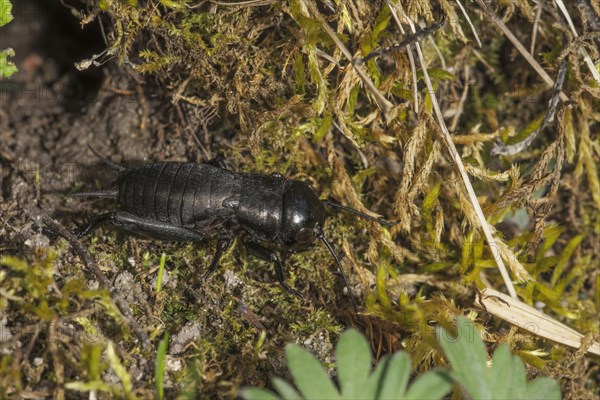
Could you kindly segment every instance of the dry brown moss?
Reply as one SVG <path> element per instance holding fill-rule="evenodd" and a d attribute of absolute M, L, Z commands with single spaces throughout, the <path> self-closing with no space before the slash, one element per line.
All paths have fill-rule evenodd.
<path fill-rule="evenodd" d="M 400 36 L 385 2 L 267 1 L 233 5 L 217 2 L 88 0 L 81 17 L 84 24 L 101 18 L 109 37 L 107 56 L 156 83 L 155 102 L 172 103 L 170 131 L 191 130 L 204 154 L 226 155 L 230 167 L 242 171 L 278 172 L 309 181 L 323 194 L 362 210 L 368 208 L 400 223 L 390 230 L 340 214 L 330 219 L 326 229 L 339 252 L 343 249 L 353 285 L 365 298 L 364 316 L 353 322 L 367 330 L 378 353 L 404 347 L 421 371 L 443 361 L 434 344 L 433 325 L 449 326 L 456 315 L 472 309 L 476 289 L 487 285 L 502 289 L 503 284 L 434 119 L 429 98 L 419 73 L 420 112 L 414 113 L 412 77 L 407 51 L 398 51 L 367 62 L 363 67 L 379 92 L 393 105 L 386 116 L 353 68 L 321 26 L 326 21 L 357 58 L 397 40 Z M 517 287 L 527 304 L 544 304 L 544 311 L 582 332 L 598 332 L 598 260 L 600 256 L 599 93 L 576 47 L 583 46 L 598 60 L 590 11 L 569 8 L 585 35 L 576 41 L 560 23 L 552 4 L 541 16 L 535 54 L 551 76 L 556 74 L 559 57 L 569 57 L 569 71 L 564 90 L 571 102 L 560 104 L 557 119 L 526 151 L 507 157 L 489 156 L 494 140 L 519 141 L 534 129 L 545 112 L 551 92 L 477 7 L 468 10 L 484 48 L 474 48 L 471 31 L 455 3 L 414 0 L 402 3 L 410 18 L 431 24 L 443 14 L 449 19 L 444 29 L 421 43 L 448 124 L 489 222 L 497 228 L 507 263 L 515 270 L 521 267 L 533 278 Z M 189 321 L 198 321 L 203 333 L 184 356 L 172 356 L 188 368 L 169 374 L 169 393 L 197 390 L 210 397 L 234 397 L 241 384 L 267 385 L 269 375 L 284 374 L 281 348 L 286 341 L 302 342 L 325 359 L 331 355 L 331 343 L 348 319 L 339 281 L 330 271 L 331 259 L 323 248 L 293 256 L 287 263 L 291 281 L 311 298 L 302 304 L 279 289 L 264 264 L 246 257 L 241 247 L 225 256 L 222 269 L 231 271 L 241 283 L 232 287 L 218 277 L 203 286 L 200 303 L 190 304 L 176 284 L 154 294 L 147 268 L 157 265 L 161 250 L 169 255 L 167 267 L 179 283 L 197 278 L 185 265 L 207 265 L 212 248 L 183 247 L 136 241 L 121 248 L 109 237 L 99 250 L 91 243 L 100 264 L 110 263 L 133 272 L 145 302 L 136 310 L 156 344 L 164 331 L 175 334 Z M 527 362 L 533 371 L 561 377 L 566 398 L 592 394 L 597 362 L 563 347 L 515 329 L 477 310 L 488 343 L 505 342 Z M 152 373 L 139 359 L 153 360 L 154 352 L 140 350 L 130 334 L 100 328 L 101 346 L 113 339 L 129 376 L 142 371 L 129 393 L 116 385 L 115 394 L 152 396 Z M 494 10 L 522 42 L 528 42 L 535 19 L 534 3 L 522 0 Z M 89 361 L 84 375 L 66 377 L 53 358 L 51 387 L 75 380 L 90 381 L 114 375 L 94 371 Z M 2 357 L 3 390 L 23 390 L 17 373 L 14 355 Z M 98 347 L 82 350 L 83 341 L 61 347 L 66 359 L 98 360 Z M 18 326 L 44 317 L 21 308 Z M 3 295 L 4 310 L 14 317 L 21 306 Z M 32 256 L 28 266 L 42 272 L 40 261 Z M 573 364 L 581 374 L 566 374 Z M 261 325 L 267 329 L 266 339 L 260 336 Z M 131 256 L 138 266 L 127 265 Z"/>

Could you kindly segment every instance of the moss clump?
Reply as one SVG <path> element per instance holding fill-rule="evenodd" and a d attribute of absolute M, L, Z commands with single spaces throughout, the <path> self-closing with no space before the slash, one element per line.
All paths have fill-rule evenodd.
<path fill-rule="evenodd" d="M 432 99 L 419 66 L 411 70 L 416 55 L 403 50 L 383 55 L 357 67 L 344 54 L 344 47 L 357 59 L 402 37 L 386 2 L 327 2 L 306 0 L 225 4 L 219 2 L 84 0 L 85 10 L 79 10 L 82 24 L 100 21 L 107 31 L 108 45 L 104 57 L 119 62 L 107 71 L 132 70 L 140 86 L 138 97 L 152 141 L 155 159 L 207 159 L 221 154 L 229 168 L 238 171 L 277 172 L 310 182 L 320 194 L 357 208 L 372 210 L 400 223 L 389 230 L 342 214 L 330 218 L 325 229 L 350 276 L 352 290 L 365 301 L 361 316 L 348 315 L 348 301 L 327 250 L 318 246 L 307 252 L 289 256 L 285 263 L 291 284 L 307 295 L 305 303 L 286 294 L 276 283 L 270 266 L 247 256 L 240 242 L 224 256 L 218 275 L 203 283 L 194 299 L 185 294 L 185 285 L 199 280 L 200 270 L 208 264 L 215 244 L 180 246 L 127 238 L 106 229 L 90 247 L 102 268 L 114 278 L 128 271 L 133 312 L 156 344 L 166 331 L 172 339 L 192 320 L 201 331 L 183 354 L 168 354 L 166 393 L 199 393 L 207 397 L 233 398 L 242 384 L 268 385 L 268 376 L 285 374 L 282 349 L 285 342 L 302 342 L 329 363 L 333 341 L 345 325 L 356 324 L 368 333 L 376 356 L 404 347 L 420 372 L 442 362 L 434 340 L 434 325 L 450 329 L 455 316 L 465 312 L 478 313 L 478 326 L 487 344 L 506 343 L 527 362 L 532 373 L 563 374 L 572 362 L 582 373 L 561 382 L 568 397 L 591 393 L 592 360 L 570 350 L 505 324 L 472 307 L 478 290 L 488 286 L 503 289 L 503 282 L 434 116 Z M 508 157 L 489 154 L 495 141 L 510 143 L 531 134 L 547 111 L 551 92 L 505 38 L 499 38 L 490 17 L 478 7 L 467 12 L 484 46 L 477 50 L 468 42 L 473 35 L 462 13 L 448 2 L 416 0 L 401 3 L 408 18 L 430 24 L 445 15 L 447 26 L 422 42 L 423 56 L 446 121 L 489 223 L 496 229 L 498 248 L 515 279 L 520 298 L 583 333 L 598 334 L 598 277 L 596 265 L 600 249 L 600 187 L 598 175 L 598 89 L 578 54 L 583 45 L 595 60 L 599 59 L 592 32 L 573 42 L 552 13 L 542 14 L 534 52 L 551 76 L 555 76 L 562 57 L 570 61 L 563 91 L 571 101 L 559 105 L 554 124 L 523 152 Z M 79 327 L 104 332 L 99 345 L 68 347 L 64 362 L 49 358 L 43 368 L 53 372 L 53 391 L 76 379 L 67 373 L 75 360 L 86 359 L 87 382 L 121 382 L 103 390 L 116 394 L 151 396 L 154 378 L 140 359 L 153 360 L 154 352 L 142 349 L 129 332 L 114 321 L 121 321 L 103 288 L 91 292 L 79 281 L 61 271 L 60 294 L 47 292 L 54 279 L 44 258 L 31 255 L 23 265 L 11 258 L 11 276 L 19 277 L 19 294 L 1 297 L 12 321 L 24 321 L 18 329 L 40 322 L 50 335 L 51 322 L 68 320 L 92 307 Z M 519 40 L 526 41 L 534 25 L 529 2 L 502 3 L 495 11 Z M 2 358 L 2 390 L 13 393 L 24 390 L 24 373 L 31 382 L 40 382 L 34 366 L 19 373 L 13 368 L 24 360 L 15 354 Z M 160 253 L 167 253 L 166 272 L 174 280 L 156 293 L 153 280 Z M 57 260 L 62 267 L 73 257 L 66 249 Z M 570 8 L 581 28 L 590 20 Z M 143 377 L 128 387 L 126 375 Z M 109 339 L 112 343 L 118 358 L 108 356 Z M 127 373 L 118 375 L 120 362 Z"/>

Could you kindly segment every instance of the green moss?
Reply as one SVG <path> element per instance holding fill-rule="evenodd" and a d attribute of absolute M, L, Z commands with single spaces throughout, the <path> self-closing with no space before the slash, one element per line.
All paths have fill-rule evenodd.
<path fill-rule="evenodd" d="M 235 171 L 276 172 L 311 182 L 323 198 L 333 197 L 345 204 L 362 205 L 401 224 L 388 230 L 346 215 L 332 215 L 324 228 L 354 285 L 364 292 L 365 313 L 351 321 L 381 334 L 370 337 L 374 348 L 384 348 L 384 339 L 396 334 L 420 371 L 442 363 L 433 326 L 450 327 L 455 315 L 477 311 L 489 345 L 504 341 L 532 367 L 545 370 L 570 351 L 519 330 L 519 340 L 497 328 L 500 322 L 472 308 L 477 289 L 504 285 L 488 247 L 474 223 L 452 160 L 441 140 L 431 112 L 431 100 L 417 70 L 420 112 L 414 113 L 412 73 L 404 50 L 367 62 L 363 69 L 384 97 L 398 106 L 389 118 L 384 116 L 368 90 L 321 25 L 327 20 L 351 52 L 364 55 L 399 38 L 388 8 L 377 2 L 332 4 L 295 1 L 252 7 L 170 1 L 150 2 L 91 0 L 86 2 L 114 26 L 107 52 L 157 83 L 155 98 L 196 108 L 214 107 L 222 118 L 211 126 L 203 144 L 214 152 L 223 151 Z M 566 83 L 575 107 L 557 115 L 558 126 L 517 157 L 490 157 L 491 140 L 516 141 L 535 130 L 547 106 L 547 91 L 536 85 L 537 77 L 490 27 L 490 21 L 479 15 L 474 22 L 486 45 L 475 52 L 456 39 L 463 35 L 450 25 L 433 37 L 446 64 L 445 70 L 427 39 L 422 41 L 428 69 L 449 121 L 459 114 L 453 134 L 490 223 L 496 225 L 513 261 L 522 265 L 533 280 L 518 286 L 519 294 L 527 304 L 545 303 L 545 312 L 583 332 L 598 332 L 598 280 L 593 273 L 597 259 L 600 213 L 596 195 L 598 154 L 591 130 L 597 128 L 598 97 L 572 74 Z M 135 239 L 107 230 L 85 242 L 101 268 L 113 279 L 118 270 L 131 272 L 140 298 L 131 300 L 136 319 L 142 320 L 156 345 L 165 331 L 172 338 L 191 320 L 203 327 L 202 336 L 190 345 L 182 371 L 166 373 L 165 393 L 188 391 L 208 397 L 234 397 L 242 384 L 267 385 L 269 376 L 282 373 L 282 350 L 284 342 L 316 343 L 326 359 L 332 342 L 349 321 L 341 315 L 349 303 L 328 251 L 321 245 L 288 257 L 285 264 L 290 284 L 306 295 L 304 303 L 283 291 L 276 281 L 272 266 L 248 256 L 239 242 L 223 259 L 219 273 L 202 283 L 196 303 L 184 294 L 184 285 L 198 281 L 214 251 L 213 241 L 197 245 L 175 245 Z M 69 249 L 63 246 L 58 257 L 50 252 L 27 259 L 5 258 L 1 286 L 8 295 L 0 297 L 2 310 L 19 310 L 11 316 L 22 325 L 63 321 L 95 304 L 100 307 L 79 325 L 100 332 L 102 345 L 81 347 L 87 379 L 96 384 L 109 365 L 93 366 L 109 337 L 114 342 L 126 370 L 140 354 L 155 359 L 139 348 L 107 295 L 110 288 L 89 291 L 84 283 L 89 276 L 74 266 Z M 550 72 L 564 46 L 548 20 L 542 19 L 546 66 Z M 152 283 L 161 252 L 167 253 L 166 273 L 178 283 L 157 293 Z M 422 0 L 405 3 L 407 15 L 431 22 L 431 3 Z M 20 391 L 24 377 L 14 370 L 15 358 L 2 357 L 2 385 L 15 377 Z M 526 209 L 530 226 L 512 229 L 511 211 Z M 529 38 L 532 27 L 514 25 L 512 10 L 505 15 L 512 29 Z M 147 380 L 134 384 L 141 391 L 154 387 Z M 224 270 L 240 281 L 234 285 L 225 281 Z M 167 132 L 186 131 L 182 121 Z M 56 282 L 57 264 L 66 280 Z M 458 108 L 463 89 L 468 97 Z"/>

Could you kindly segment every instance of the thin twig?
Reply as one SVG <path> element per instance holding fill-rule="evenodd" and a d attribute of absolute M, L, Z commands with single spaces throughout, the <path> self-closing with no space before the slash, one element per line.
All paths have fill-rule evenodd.
<path fill-rule="evenodd" d="M 150 341 L 148 336 L 136 320 L 129 306 L 120 293 L 116 289 L 112 288 L 111 282 L 97 265 L 95 260 L 88 251 L 77 238 L 62 225 L 48 216 L 43 215 L 42 220 L 52 231 L 68 241 L 87 269 L 94 274 L 104 288 L 110 289 L 110 295 L 128 323 L 144 349 L 150 349 Z"/>

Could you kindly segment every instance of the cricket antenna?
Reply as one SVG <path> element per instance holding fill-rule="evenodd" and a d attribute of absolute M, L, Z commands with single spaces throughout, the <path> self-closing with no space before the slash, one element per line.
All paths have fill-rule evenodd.
<path fill-rule="evenodd" d="M 95 156 L 99 158 L 99 159 L 113 170 L 117 172 L 121 172 L 126 169 L 124 167 L 114 163 L 95 149 L 89 144 L 88 145 L 89 149 L 93 152 Z"/>
<path fill-rule="evenodd" d="M 314 232 L 315 230 L 315 236 L 321 240 L 326 246 L 333 257 L 337 265 L 338 269 L 341 274 L 351 300 L 355 313 L 357 313 L 358 307 L 355 299 L 353 295 L 346 275 L 342 267 L 339 259 L 334 251 L 332 247 L 325 237 L 322 229 L 320 226 L 316 226 Z"/>
<path fill-rule="evenodd" d="M 326 200 L 321 200 L 323 205 L 331 207 L 336 209 L 340 209 L 356 215 L 368 220 L 376 222 L 381 225 L 389 227 L 397 224 L 399 222 L 392 222 L 384 220 L 379 218 L 373 217 L 367 214 L 354 209 L 350 207 L 345 206 L 328 199 L 324 199 Z"/>

